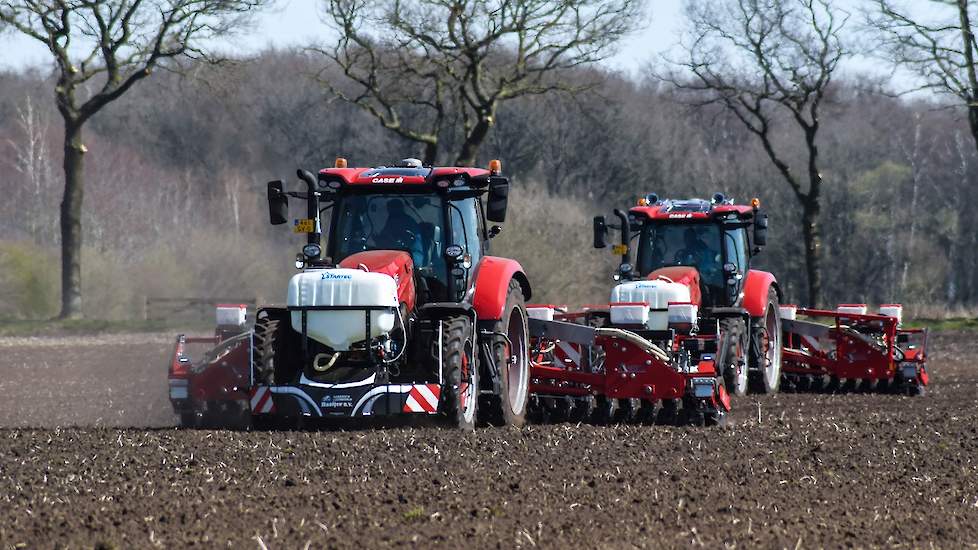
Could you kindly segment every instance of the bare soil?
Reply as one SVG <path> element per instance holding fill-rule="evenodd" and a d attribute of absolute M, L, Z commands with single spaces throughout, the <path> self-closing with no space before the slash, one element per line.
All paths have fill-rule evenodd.
<path fill-rule="evenodd" d="M 932 339 L 930 392 L 921 398 L 868 394 L 786 394 L 735 399 L 734 426 L 724 429 L 620 425 L 611 427 L 566 424 L 530 426 L 522 431 L 486 428 L 469 435 L 429 426 L 350 431 L 259 432 L 179 430 L 166 398 L 165 361 L 172 345 L 168 338 L 147 336 L 53 339 L 0 339 L 0 548 L 184 547 L 335 548 L 443 546 L 512 547 L 941 547 L 975 546 L 978 515 L 978 370 L 973 359 L 978 349 L 973 333 L 944 333 Z"/>

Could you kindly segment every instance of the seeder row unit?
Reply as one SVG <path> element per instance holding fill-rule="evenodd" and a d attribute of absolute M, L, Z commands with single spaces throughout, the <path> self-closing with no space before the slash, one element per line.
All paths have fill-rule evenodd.
<path fill-rule="evenodd" d="M 785 377 L 785 390 L 816 391 L 892 391 L 915 395 L 922 394 L 929 381 L 926 365 L 927 330 L 902 328 L 902 307 L 894 304 L 880 306 L 879 313 L 869 314 L 866 304 L 842 304 L 835 311 L 785 306 L 781 306 L 782 326 L 784 331 L 783 370 Z"/>
<path fill-rule="evenodd" d="M 730 409 L 730 399 L 716 365 L 717 332 L 715 323 L 713 329 L 697 333 L 695 307 L 690 304 L 675 304 L 672 309 L 673 321 L 666 330 L 646 330 L 644 325 L 612 326 L 611 321 L 621 309 L 635 308 L 635 303 L 618 303 L 571 312 L 551 305 L 532 305 L 528 307 L 531 342 L 531 410 L 542 420 L 591 420 L 599 423 L 626 420 L 660 423 L 724 424 Z"/>

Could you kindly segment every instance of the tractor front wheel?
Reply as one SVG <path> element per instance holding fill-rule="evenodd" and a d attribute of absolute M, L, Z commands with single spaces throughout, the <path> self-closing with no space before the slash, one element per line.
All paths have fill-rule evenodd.
<path fill-rule="evenodd" d="M 724 383 L 728 392 L 737 396 L 745 396 L 748 389 L 748 370 L 746 362 L 747 336 L 746 327 L 743 320 L 738 318 L 720 320 L 720 352 L 718 364 L 722 370 Z"/>
<path fill-rule="evenodd" d="M 297 379 L 302 368 L 301 347 L 301 336 L 292 329 L 289 313 L 283 310 L 261 310 L 256 320 L 253 338 L 253 372 L 256 383 L 265 385 L 288 384 Z"/>
<path fill-rule="evenodd" d="M 491 329 L 495 334 L 487 337 L 492 341 L 491 347 L 492 361 L 498 370 L 498 395 L 489 401 L 488 418 L 492 424 L 522 427 L 525 423 L 529 391 L 529 330 L 522 289 L 518 281 L 514 280 L 510 281 L 502 318 L 494 323 Z"/>
<path fill-rule="evenodd" d="M 752 364 L 758 369 L 750 374 L 750 383 L 753 390 L 758 393 L 776 393 L 780 387 L 782 350 L 781 343 L 781 322 L 779 310 L 779 301 L 775 288 L 769 288 L 767 304 L 764 316 L 753 320 L 752 325 L 753 338 L 750 357 Z"/>
<path fill-rule="evenodd" d="M 442 392 L 442 412 L 446 415 L 449 425 L 467 431 L 474 430 L 476 419 L 478 396 L 478 374 L 473 355 L 470 320 L 465 315 L 441 320 L 442 335 L 440 349 L 444 371 L 447 375 Z"/>

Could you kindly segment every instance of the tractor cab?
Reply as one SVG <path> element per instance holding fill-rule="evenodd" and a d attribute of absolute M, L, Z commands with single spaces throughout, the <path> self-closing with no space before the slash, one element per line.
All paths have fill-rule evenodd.
<path fill-rule="evenodd" d="M 472 280 L 473 271 L 488 249 L 488 240 L 500 232 L 498 226 L 486 227 L 488 222 L 502 222 L 505 218 L 508 181 L 500 175 L 498 161 L 491 164 L 489 169 L 424 167 L 417 159 L 405 159 L 392 166 L 369 168 L 347 168 L 345 159 L 338 159 L 335 166 L 319 172 L 318 177 L 299 175 L 308 187 L 306 193 L 284 193 L 281 182 L 269 183 L 269 199 L 274 203 L 277 196 L 309 197 L 310 207 L 305 218 L 293 220 L 294 231 L 308 233 L 308 243 L 297 258 L 296 267 L 337 266 L 368 271 L 390 271 L 391 276 L 407 276 L 415 280 L 418 303 L 461 301 Z M 286 223 L 287 217 L 272 212 L 272 223 Z"/>
<path fill-rule="evenodd" d="M 766 242 L 767 218 L 759 209 L 759 201 L 755 198 L 750 205 L 736 205 L 719 192 L 709 201 L 700 199 L 680 200 L 661 200 L 654 194 L 644 197 L 626 214 L 616 209 L 621 224 L 610 227 L 621 230 L 621 244 L 614 247 L 622 259 L 614 278 L 624 281 L 654 279 L 681 280 L 694 287 L 692 291 L 700 296 L 699 305 L 703 307 L 738 307 L 743 297 L 744 283 L 750 268 L 750 259 Z M 608 225 L 601 215 L 595 218 L 595 247 L 603 248 Z M 636 251 L 634 265 L 631 252 L 634 247 Z"/>

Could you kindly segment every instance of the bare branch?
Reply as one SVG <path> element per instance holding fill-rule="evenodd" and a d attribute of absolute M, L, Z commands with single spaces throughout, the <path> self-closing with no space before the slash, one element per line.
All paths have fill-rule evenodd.
<path fill-rule="evenodd" d="M 819 115 L 838 65 L 848 52 L 840 37 L 850 15 L 835 8 L 826 0 L 691 0 L 685 5 L 688 28 L 681 44 L 683 58 L 671 61 L 679 71 L 655 77 L 670 84 L 685 95 L 694 106 L 722 105 L 753 134 L 757 136 L 768 158 L 791 189 L 803 209 L 802 228 L 805 241 L 810 303 L 817 303 L 820 297 L 819 238 L 818 219 L 823 178 L 818 163 L 817 135 L 821 124 Z M 807 153 L 804 168 L 796 173 L 784 153 L 779 151 L 773 130 L 780 111 L 787 113 L 803 137 Z"/>
<path fill-rule="evenodd" d="M 495 118 L 499 103 L 518 97 L 584 89 L 561 82 L 561 72 L 606 58 L 620 38 L 641 23 L 644 3 L 640 0 L 398 0 L 391 2 L 376 0 L 326 0 L 328 23 L 341 35 L 334 47 L 315 49 L 339 66 L 348 83 L 357 89 L 357 93 L 343 93 L 336 84 L 328 83 L 327 88 L 376 117 L 387 128 L 411 140 L 423 135 L 426 144 L 448 130 L 448 111 L 453 112 L 465 131 L 465 149 L 457 158 L 469 164 Z M 426 105 L 428 113 L 420 118 L 427 131 L 407 131 L 397 111 Z M 435 95 L 436 87 L 445 93 Z"/>

